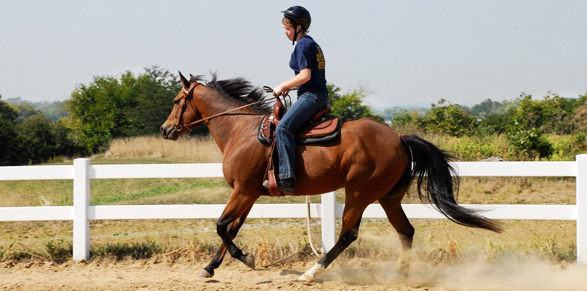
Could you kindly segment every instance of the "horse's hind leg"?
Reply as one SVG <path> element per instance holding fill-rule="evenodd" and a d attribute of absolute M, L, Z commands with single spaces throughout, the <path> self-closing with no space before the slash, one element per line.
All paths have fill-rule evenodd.
<path fill-rule="evenodd" d="M 406 189 L 394 189 L 390 193 L 378 200 L 385 212 L 390 222 L 397 232 L 402 245 L 402 253 L 400 257 L 400 274 L 407 276 L 409 272 L 410 258 L 414 233 L 414 229 L 404 212 L 401 205 L 401 201 L 405 193 Z"/>
<path fill-rule="evenodd" d="M 348 198 L 354 196 L 347 193 L 347 197 L 343 214 L 342 225 L 340 234 L 338 240 L 333 248 L 310 269 L 301 276 L 298 280 L 303 281 L 310 282 L 314 281 L 315 276 L 323 272 L 339 254 L 343 252 L 351 243 L 357 239 L 362 215 L 365 209 L 370 202 L 366 203 L 363 201 L 359 202 L 353 198 Z"/>

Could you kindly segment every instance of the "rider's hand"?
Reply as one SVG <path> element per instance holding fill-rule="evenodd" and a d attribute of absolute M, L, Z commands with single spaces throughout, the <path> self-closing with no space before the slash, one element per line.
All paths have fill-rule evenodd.
<path fill-rule="evenodd" d="M 287 96 L 290 90 L 290 88 L 286 88 L 281 84 L 277 86 L 273 89 L 273 92 L 274 96 Z"/>

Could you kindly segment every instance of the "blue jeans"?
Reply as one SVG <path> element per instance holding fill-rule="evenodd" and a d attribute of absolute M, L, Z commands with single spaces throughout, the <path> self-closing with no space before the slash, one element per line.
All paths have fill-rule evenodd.
<path fill-rule="evenodd" d="M 279 161 L 279 179 L 295 178 L 295 169 L 296 149 L 295 134 L 303 125 L 307 124 L 316 113 L 327 106 L 328 102 L 328 95 L 320 94 L 310 92 L 306 92 L 299 96 L 297 100 L 285 114 L 279 123 L 276 129 L 276 145 Z"/>

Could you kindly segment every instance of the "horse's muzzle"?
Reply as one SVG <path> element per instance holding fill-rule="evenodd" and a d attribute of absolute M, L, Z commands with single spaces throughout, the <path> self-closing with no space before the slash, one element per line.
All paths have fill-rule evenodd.
<path fill-rule="evenodd" d="M 160 127 L 160 132 L 161 132 L 164 139 L 177 140 L 178 138 L 177 131 L 174 127 L 170 126 L 166 126 L 164 125 Z"/>

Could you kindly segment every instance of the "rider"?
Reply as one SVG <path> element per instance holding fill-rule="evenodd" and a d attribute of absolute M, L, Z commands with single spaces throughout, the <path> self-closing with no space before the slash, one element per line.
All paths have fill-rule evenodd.
<path fill-rule="evenodd" d="M 283 82 L 274 88 L 273 94 L 285 96 L 295 87 L 297 87 L 297 100 L 285 114 L 276 128 L 276 144 L 279 160 L 279 178 L 277 182 L 278 190 L 286 193 L 293 194 L 295 181 L 295 167 L 296 151 L 295 134 L 299 128 L 308 122 L 319 111 L 328 105 L 328 93 L 325 76 L 325 60 L 324 55 L 320 47 L 308 33 L 311 21 L 310 12 L 301 6 L 293 6 L 282 12 L 284 16 L 282 22 L 286 35 L 293 45 L 297 42 L 293 51 L 289 65 L 296 75 L 292 78 Z M 267 179 L 263 184 L 266 188 L 270 188 Z"/>

